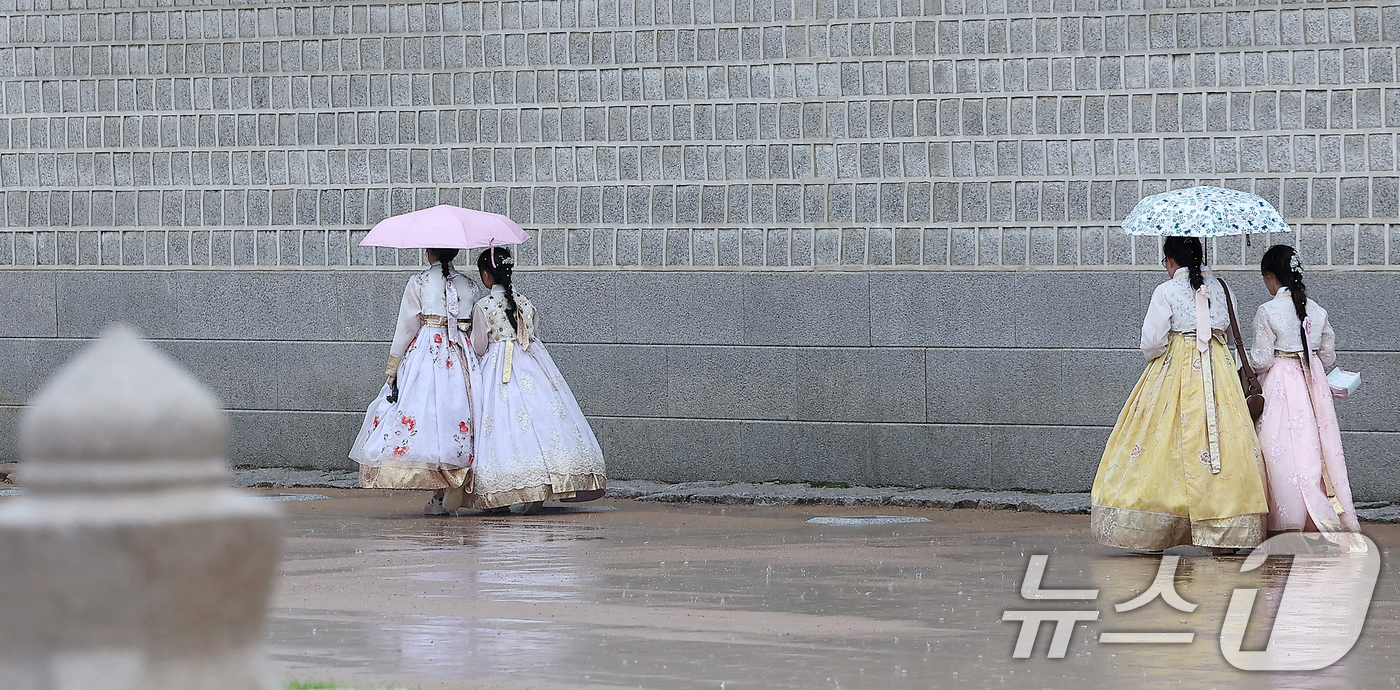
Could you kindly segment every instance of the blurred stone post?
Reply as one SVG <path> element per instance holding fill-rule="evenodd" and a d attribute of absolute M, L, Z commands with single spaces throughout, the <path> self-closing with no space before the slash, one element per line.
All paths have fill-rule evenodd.
<path fill-rule="evenodd" d="M 20 424 L 20 482 L 27 493 L 0 506 L 0 690 L 271 690 L 276 686 L 263 663 L 263 623 L 280 541 L 278 513 L 272 505 L 228 487 L 227 424 L 214 395 L 174 363 L 126 327 L 114 327 L 61 370 L 32 401 Z"/>

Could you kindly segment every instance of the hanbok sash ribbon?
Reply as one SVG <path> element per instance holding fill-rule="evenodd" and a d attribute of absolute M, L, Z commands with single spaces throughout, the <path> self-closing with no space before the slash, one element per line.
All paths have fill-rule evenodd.
<path fill-rule="evenodd" d="M 504 362 L 501 384 L 508 384 L 512 375 L 515 345 L 519 345 L 522 351 L 534 358 L 534 354 L 529 347 L 532 341 L 532 337 L 528 330 L 528 323 L 523 313 L 517 312 L 516 338 L 505 341 L 507 345 L 504 356 Z M 550 376 L 551 386 L 558 391 L 557 385 Z"/>
<path fill-rule="evenodd" d="M 506 342 L 501 384 L 508 384 L 513 372 L 513 355 L 517 342 L 527 353 L 529 341 L 525 331 L 526 327 L 522 314 L 517 310 L 516 321 L 516 338 L 504 341 Z"/>
<path fill-rule="evenodd" d="M 1212 335 L 1212 331 L 1209 312 L 1209 297 L 1206 289 L 1204 285 L 1195 291 L 1196 323 L 1196 344 L 1199 352 L 1204 353 L 1209 349 L 1209 345 Z"/>
<path fill-rule="evenodd" d="M 460 310 L 460 299 L 455 286 L 455 278 L 459 276 L 458 272 L 452 271 L 446 280 L 445 297 L 445 305 L 447 328 L 449 341 L 465 350 L 465 346 L 461 331 L 458 325 L 458 318 Z"/>
<path fill-rule="evenodd" d="M 502 373 L 502 378 L 501 383 L 505 384 L 509 383 L 512 375 L 513 363 L 513 354 L 515 347 L 515 342 L 512 340 L 508 340 L 504 349 L 504 363 Z"/>
<path fill-rule="evenodd" d="M 463 365 L 460 369 L 468 388 L 468 394 L 470 398 L 470 381 L 468 368 L 465 364 L 466 353 L 471 349 L 465 338 L 459 323 L 460 305 L 460 298 L 455 285 L 455 278 L 461 275 L 453 270 L 446 279 L 445 296 L 446 326 L 449 343 L 456 346 L 459 354 L 463 359 Z"/>
<path fill-rule="evenodd" d="M 1310 345 L 1310 339 L 1312 322 L 1310 316 L 1304 318 L 1302 324 L 1305 338 L 1302 344 L 1303 348 L 1301 352 L 1296 353 L 1305 379 L 1305 385 L 1309 398 L 1309 407 L 1314 411 L 1314 418 L 1319 435 L 1319 448 L 1322 448 L 1321 431 L 1321 422 L 1324 413 L 1319 408 L 1317 396 L 1321 394 L 1330 394 L 1330 391 L 1320 393 L 1314 390 L 1316 383 L 1313 374 L 1312 360 L 1313 354 Z M 1322 473 L 1325 494 L 1331 499 L 1338 515 L 1344 514 L 1344 510 L 1336 499 L 1336 492 L 1326 465 L 1326 458 L 1324 458 Z M 1336 531 L 1336 526 L 1329 525 L 1325 527 Z M 1319 357 L 1318 364 L 1322 363 Z"/>
<path fill-rule="evenodd" d="M 1210 348 L 1210 342 L 1213 336 L 1209 311 L 1209 296 L 1204 284 L 1195 291 L 1196 325 L 1195 339 L 1201 366 L 1206 417 L 1206 428 L 1208 440 L 1209 466 L 1213 474 L 1219 474 L 1221 470 L 1218 418 L 1214 387 L 1212 359 Z"/>

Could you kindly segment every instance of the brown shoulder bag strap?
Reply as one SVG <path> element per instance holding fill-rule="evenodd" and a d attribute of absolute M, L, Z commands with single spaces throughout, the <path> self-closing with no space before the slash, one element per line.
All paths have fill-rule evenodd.
<path fill-rule="evenodd" d="M 1217 277 L 1223 289 L 1230 319 L 1231 334 L 1235 344 L 1237 355 L 1241 363 L 1240 377 L 1243 390 L 1246 397 L 1257 395 L 1262 395 L 1263 392 L 1256 373 L 1250 364 L 1241 335 L 1231 293 L 1226 283 Z"/>

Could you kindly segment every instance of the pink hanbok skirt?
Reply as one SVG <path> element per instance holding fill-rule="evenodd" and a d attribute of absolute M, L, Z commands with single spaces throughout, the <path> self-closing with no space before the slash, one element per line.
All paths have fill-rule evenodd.
<path fill-rule="evenodd" d="M 1280 355 L 1263 377 L 1265 409 L 1256 426 L 1267 470 L 1270 512 L 1268 526 L 1271 531 L 1304 530 L 1309 517 L 1318 530 L 1325 532 L 1360 531 L 1350 490 L 1337 417 L 1322 363 L 1315 355 L 1310 360 L 1312 396 L 1299 358 Z M 1329 498 L 1329 483 L 1336 502 Z"/>

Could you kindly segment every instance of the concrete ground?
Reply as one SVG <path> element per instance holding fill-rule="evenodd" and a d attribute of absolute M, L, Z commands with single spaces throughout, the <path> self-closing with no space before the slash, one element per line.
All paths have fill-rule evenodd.
<path fill-rule="evenodd" d="M 1388 555 L 1400 542 L 1400 526 L 1367 524 L 1365 532 L 1382 547 L 1383 567 L 1362 639 L 1343 660 L 1321 671 L 1291 674 L 1237 671 L 1223 660 L 1217 637 L 1232 588 L 1264 587 L 1266 603 L 1274 600 L 1289 571 L 1286 560 L 1240 574 L 1241 558 L 1183 548 L 1175 583 L 1182 596 L 1200 607 L 1184 614 L 1158 600 L 1130 613 L 1116 614 L 1113 605 L 1132 599 L 1153 581 L 1160 560 L 1092 545 L 1086 516 L 1000 510 L 958 510 L 890 505 L 755 506 L 612 499 L 532 516 L 425 518 L 419 514 L 427 494 L 321 489 L 260 489 L 265 494 L 329 496 L 328 500 L 287 501 L 287 549 L 269 629 L 270 651 L 285 678 L 351 687 L 456 688 L 827 688 L 918 689 L 950 687 L 1035 688 L 1163 687 L 1320 688 L 1396 687 L 1400 682 L 1394 647 L 1400 643 L 1400 588 Z M 1076 625 L 1064 659 L 1046 659 L 1052 625 L 1043 625 L 1031 659 L 1012 659 L 1020 623 L 1003 621 L 1004 610 L 1098 609 L 1099 621 Z M 1044 588 L 1099 588 L 1094 602 L 1027 602 L 1018 593 L 1032 554 L 1049 554 Z M 1195 632 L 1188 645 L 1108 645 L 1096 641 L 1102 631 Z M 928 522 L 852 525 L 810 524 L 809 518 L 880 515 Z M 1268 635 L 1269 615 L 1256 613 L 1245 648 L 1259 648 Z"/>

